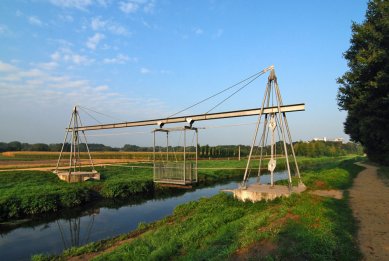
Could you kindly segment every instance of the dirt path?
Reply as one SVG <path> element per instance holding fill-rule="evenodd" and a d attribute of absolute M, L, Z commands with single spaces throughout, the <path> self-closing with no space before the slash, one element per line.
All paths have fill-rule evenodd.
<path fill-rule="evenodd" d="M 377 177 L 377 168 L 373 166 L 359 163 L 357 164 L 366 168 L 366 169 L 359 173 L 357 177 L 354 181 L 353 187 L 350 190 L 350 201 L 354 216 L 355 216 L 359 223 L 358 240 L 360 247 L 364 256 L 364 260 L 389 260 L 389 187 L 385 186 L 383 182 Z"/>

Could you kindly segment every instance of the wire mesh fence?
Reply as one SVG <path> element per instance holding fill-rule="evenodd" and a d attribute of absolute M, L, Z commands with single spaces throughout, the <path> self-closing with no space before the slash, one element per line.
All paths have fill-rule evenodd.
<path fill-rule="evenodd" d="M 154 182 L 166 183 L 175 184 L 189 184 L 193 183 L 197 181 L 197 169 L 193 162 L 155 162 L 154 165 Z"/>

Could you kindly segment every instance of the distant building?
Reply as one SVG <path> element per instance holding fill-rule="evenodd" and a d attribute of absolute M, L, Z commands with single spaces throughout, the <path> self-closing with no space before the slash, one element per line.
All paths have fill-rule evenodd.
<path fill-rule="evenodd" d="M 340 137 L 332 139 L 328 139 L 325 137 L 321 138 L 313 138 L 313 141 L 321 141 L 328 142 L 326 141 L 333 142 L 338 142 L 345 143 L 344 140 L 345 139 Z"/>
<path fill-rule="evenodd" d="M 314 141 L 322 141 L 326 142 L 327 140 L 327 138 L 325 137 L 321 138 L 313 138 Z"/>

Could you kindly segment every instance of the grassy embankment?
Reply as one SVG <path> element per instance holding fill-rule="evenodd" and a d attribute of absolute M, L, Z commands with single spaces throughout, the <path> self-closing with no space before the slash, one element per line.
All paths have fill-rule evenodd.
<path fill-rule="evenodd" d="M 49 257 L 41 255 L 35 256 L 33 260 L 61 260 L 73 256 L 84 254 L 97 260 L 166 260 L 170 259 L 187 260 L 204 260 L 211 259 L 215 260 L 236 259 L 297 260 L 357 260 L 361 258 L 359 250 L 355 241 L 356 225 L 348 204 L 348 195 L 345 191 L 343 199 L 323 198 L 305 192 L 299 195 L 293 195 L 289 198 L 278 199 L 272 202 L 243 203 L 233 199 L 230 195 L 221 193 L 211 198 L 206 198 L 177 207 L 172 215 L 162 220 L 149 224 L 140 224 L 138 229 L 128 234 L 112 239 L 96 242 L 80 247 L 67 250 L 60 256 Z M 334 161 L 317 168 L 304 171 L 303 178 L 309 189 L 346 189 L 350 187 L 353 179 L 362 168 L 353 164 L 354 160 Z M 112 246 L 117 247 L 112 251 L 104 251 Z"/>
<path fill-rule="evenodd" d="M 60 209 L 78 206 L 97 198 L 113 198 L 128 197 L 132 195 L 143 193 L 152 193 L 154 188 L 151 169 L 136 169 L 116 167 L 97 168 L 97 170 L 101 173 L 102 181 L 89 181 L 81 183 L 67 183 L 58 179 L 56 175 L 52 173 L 39 171 L 13 171 L 0 173 L 0 221 L 19 218 L 24 216 L 56 211 Z"/>
<path fill-rule="evenodd" d="M 389 186 L 389 166 L 380 165 L 376 163 L 371 161 L 366 158 L 363 162 L 364 163 L 374 166 L 378 168 L 377 170 L 377 174 L 379 178 L 383 181 L 386 186 Z"/>
<path fill-rule="evenodd" d="M 389 186 L 389 166 L 379 166 L 378 172 L 378 176 L 384 181 L 385 185 Z"/>
<path fill-rule="evenodd" d="M 0 221 L 20 218 L 24 216 L 57 211 L 64 208 L 69 208 L 81 205 L 96 198 L 123 198 L 135 195 L 158 193 L 163 193 L 166 189 L 154 185 L 152 178 L 152 170 L 150 164 L 136 164 L 139 166 L 144 166 L 148 168 L 131 168 L 112 166 L 104 168 L 102 167 L 96 169 L 101 173 L 101 181 L 90 181 L 78 184 L 69 184 L 58 179 L 54 174 L 40 171 L 22 171 L 0 172 Z M 199 161 L 199 168 L 204 168 L 199 171 L 199 183 L 200 185 L 234 177 L 241 178 L 245 165 L 245 161 L 228 160 L 218 161 L 211 160 Z M 338 162 L 341 158 L 300 158 L 301 166 L 312 166 Z M 237 168 L 231 169 L 221 170 L 217 168 Z M 259 167 L 254 165 L 255 168 Z"/>

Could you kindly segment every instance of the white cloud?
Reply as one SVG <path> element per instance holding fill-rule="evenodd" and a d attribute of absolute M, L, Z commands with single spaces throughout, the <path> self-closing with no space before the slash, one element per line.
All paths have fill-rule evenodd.
<path fill-rule="evenodd" d="M 85 56 L 80 55 L 76 54 L 72 56 L 71 57 L 71 61 L 76 64 L 78 65 L 83 64 L 89 63 L 88 62 L 88 58 Z"/>
<path fill-rule="evenodd" d="M 43 69 L 46 70 L 51 70 L 55 69 L 58 65 L 58 63 L 52 61 L 52 62 L 43 63 L 39 63 L 38 66 L 38 67 Z"/>
<path fill-rule="evenodd" d="M 145 3 L 144 7 L 143 9 L 145 13 L 153 13 L 155 8 L 155 1 L 153 0 L 150 1 Z"/>
<path fill-rule="evenodd" d="M 106 91 L 110 88 L 106 85 L 100 85 L 102 86 L 97 86 L 95 89 L 95 90 L 100 92 L 101 91 Z"/>
<path fill-rule="evenodd" d="M 50 55 L 51 61 L 51 65 L 58 64 L 59 62 L 63 62 L 70 63 L 77 65 L 87 65 L 93 62 L 93 59 L 88 58 L 87 56 L 78 54 L 73 52 L 71 49 L 67 48 L 60 48 L 60 49 Z"/>
<path fill-rule="evenodd" d="M 100 41 L 104 39 L 105 37 L 104 35 L 99 33 L 94 33 L 96 34 L 89 38 L 88 39 L 87 43 L 86 41 L 86 46 L 91 49 L 95 50 Z"/>
<path fill-rule="evenodd" d="M 92 2 L 91 0 L 51 0 L 50 2 L 55 5 L 60 7 L 67 8 L 74 8 L 82 10 L 84 10 L 93 3 Z"/>
<path fill-rule="evenodd" d="M 55 53 L 51 54 L 51 59 L 54 61 L 59 61 L 61 59 L 61 55 L 60 52 L 56 51 L 58 52 L 53 52 Z"/>
<path fill-rule="evenodd" d="M 108 30 L 114 34 L 121 35 L 127 35 L 129 34 L 127 29 L 124 27 L 120 25 L 116 24 L 111 24 L 108 26 Z"/>
<path fill-rule="evenodd" d="M 200 35 L 203 34 L 203 30 L 200 28 L 196 28 L 193 30 L 196 35 Z"/>
<path fill-rule="evenodd" d="M 69 15 L 60 15 L 58 16 L 60 20 L 67 22 L 73 22 L 74 20 L 73 16 Z"/>
<path fill-rule="evenodd" d="M 116 57 L 112 58 L 105 58 L 103 61 L 104 63 L 109 64 L 123 64 L 129 61 L 136 62 L 139 60 L 135 57 L 131 57 L 131 58 L 126 55 L 120 54 L 119 53 Z"/>
<path fill-rule="evenodd" d="M 110 1 L 108 0 L 97 0 L 97 1 L 101 6 L 106 7 L 109 5 Z"/>
<path fill-rule="evenodd" d="M 50 78 L 48 78 L 49 82 L 48 87 L 56 89 L 76 89 L 81 92 L 86 90 L 90 88 L 89 84 L 90 85 L 89 81 L 85 80 L 74 80 L 67 78 L 67 80 L 60 82 L 52 83 L 50 82 Z"/>
<path fill-rule="evenodd" d="M 42 22 L 38 17 L 34 16 L 30 16 L 28 19 L 29 23 L 33 25 L 40 26 L 44 25 L 43 24 Z"/>
<path fill-rule="evenodd" d="M 108 31 L 114 34 L 121 35 L 127 35 L 128 33 L 127 29 L 123 26 L 117 23 L 110 21 L 106 20 L 102 20 L 100 17 L 96 17 L 91 19 L 91 28 L 95 31 L 100 31 L 98 30 L 104 31 Z"/>
<path fill-rule="evenodd" d="M 140 73 L 143 74 L 148 74 L 152 72 L 147 68 L 142 67 L 140 70 Z"/>
<path fill-rule="evenodd" d="M 103 29 L 106 26 L 107 22 L 108 21 L 104 21 L 99 18 L 101 17 L 94 17 L 96 18 L 92 18 L 91 25 L 92 29 L 96 31 L 97 30 Z"/>
<path fill-rule="evenodd" d="M 50 71 L 43 71 L 33 66 L 27 69 L 16 67 L 0 60 L 0 103 L 4 108 L 13 104 L 17 104 L 26 117 L 32 117 L 33 113 L 30 111 L 33 105 L 34 110 L 41 112 L 48 108 L 61 108 L 69 109 L 75 104 L 81 104 L 86 107 L 97 107 L 101 110 L 113 112 L 122 111 L 130 112 L 137 108 L 135 113 L 132 114 L 133 117 L 144 117 L 151 110 L 160 114 L 163 110 L 163 104 L 143 98 L 129 98 L 120 93 L 112 91 L 109 85 L 103 84 L 95 84 L 88 80 L 80 78 L 76 78 Z M 3 120 L 11 122 L 12 118 L 3 118 Z M 142 104 L 144 108 L 139 108 L 138 104 Z"/>
<path fill-rule="evenodd" d="M 127 14 L 134 13 L 135 13 L 140 10 L 143 10 L 144 13 L 148 13 L 149 14 L 154 12 L 155 6 L 155 0 L 130 0 L 123 2 L 119 2 L 119 6 L 120 10 Z"/>
<path fill-rule="evenodd" d="M 139 3 L 132 1 L 129 1 L 125 2 L 120 2 L 119 4 L 120 10 L 121 10 L 125 13 L 135 13 L 139 8 Z"/>
<path fill-rule="evenodd" d="M 14 66 L 10 64 L 5 63 L 0 60 L 0 72 L 11 72 L 17 70 L 17 67 Z"/>

